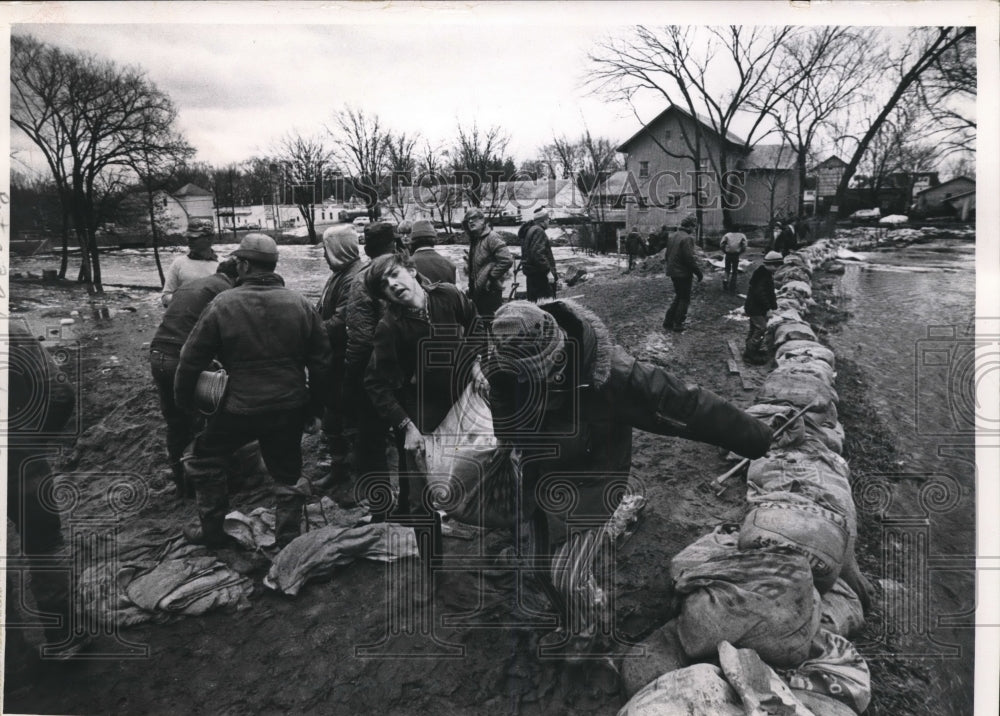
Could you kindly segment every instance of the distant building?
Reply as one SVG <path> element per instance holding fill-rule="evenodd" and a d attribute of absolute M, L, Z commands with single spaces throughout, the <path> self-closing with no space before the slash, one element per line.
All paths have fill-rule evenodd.
<path fill-rule="evenodd" d="M 972 190 L 952 196 L 947 202 L 960 220 L 965 221 L 970 221 L 975 219 L 976 207 L 976 192 L 973 188 Z"/>
<path fill-rule="evenodd" d="M 836 155 L 831 155 L 829 158 L 811 168 L 809 172 L 809 177 L 815 185 L 810 187 L 815 193 L 812 202 L 805 201 L 813 204 L 813 215 L 825 215 L 836 203 L 837 189 L 848 164 Z"/>
<path fill-rule="evenodd" d="M 776 212 L 790 213 L 797 209 L 800 187 L 795 165 L 795 153 L 786 145 L 760 145 L 748 150 L 745 140 L 730 132 L 723 138 L 706 120 L 675 105 L 671 105 L 615 149 L 626 156 L 624 182 L 627 186 L 626 226 L 649 234 L 662 226 L 677 227 L 683 218 L 696 210 L 695 192 L 701 195 L 703 227 L 709 231 L 721 231 L 724 221 L 719 181 L 710 158 L 725 156 L 728 169 L 735 172 L 746 198 L 730 213 L 735 224 L 765 225 Z M 699 135 L 703 143 L 697 164 L 689 147 Z"/>
<path fill-rule="evenodd" d="M 179 202 L 189 218 L 204 218 L 213 219 L 215 215 L 215 203 L 213 193 L 189 182 L 171 194 Z"/>
<path fill-rule="evenodd" d="M 958 196 L 974 192 L 976 185 L 974 180 L 964 176 L 959 176 L 915 194 L 913 204 L 914 210 L 927 213 L 939 213 L 943 207 L 949 206 L 948 201 Z"/>

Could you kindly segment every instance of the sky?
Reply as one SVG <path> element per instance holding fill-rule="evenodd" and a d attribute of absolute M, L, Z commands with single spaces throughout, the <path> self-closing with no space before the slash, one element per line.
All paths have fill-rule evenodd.
<path fill-rule="evenodd" d="M 62 47 L 92 52 L 120 63 L 140 65 L 155 84 L 172 98 L 179 110 L 178 125 L 202 161 L 220 165 L 267 153 L 289 130 L 321 134 L 337 110 L 348 104 L 376 114 L 394 131 L 417 132 L 433 143 L 452 144 L 458 125 L 500 126 L 510 137 L 508 152 L 518 162 L 539 157 L 539 148 L 557 136 L 578 137 L 586 128 L 617 143 L 628 138 L 641 126 L 629 104 L 595 94 L 587 84 L 588 55 L 602 39 L 625 33 L 636 22 L 729 22 L 744 17 L 755 22 L 826 22 L 839 16 L 791 12 L 787 3 L 496 3 L 200 3 L 43 3 L 22 7 L 10 29 Z M 40 156 L 25 137 L 11 136 L 14 164 L 41 165 Z M 641 118 L 648 121 L 664 107 L 664 100 L 648 96 L 637 102 Z M 875 23 L 894 23 L 892 15 L 873 10 L 844 17 Z"/>

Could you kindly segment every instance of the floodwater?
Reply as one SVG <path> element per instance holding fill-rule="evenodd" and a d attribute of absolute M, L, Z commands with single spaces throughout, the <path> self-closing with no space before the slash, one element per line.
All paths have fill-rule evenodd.
<path fill-rule="evenodd" d="M 989 346 L 975 339 L 975 243 L 943 240 L 928 244 L 860 254 L 861 262 L 850 262 L 835 286 L 840 306 L 851 312 L 848 321 L 829 339 L 838 359 L 850 359 L 866 374 L 870 388 L 869 399 L 896 440 L 897 462 L 892 474 L 882 476 L 891 487 L 888 493 L 865 490 L 871 476 L 855 475 L 855 495 L 860 507 L 881 513 L 883 573 L 904 586 L 903 594 L 885 598 L 888 643 L 905 640 L 907 652 L 943 662 L 933 670 L 955 714 L 971 713 L 975 594 L 976 474 L 974 447 L 976 425 L 997 417 L 977 414 L 986 408 L 975 403 L 976 384 L 985 378 L 982 358 Z M 875 644 L 865 650 L 879 652 Z"/>

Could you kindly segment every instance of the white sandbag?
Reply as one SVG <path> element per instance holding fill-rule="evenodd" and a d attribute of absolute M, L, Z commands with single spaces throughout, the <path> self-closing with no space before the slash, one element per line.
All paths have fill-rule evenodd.
<path fill-rule="evenodd" d="M 791 264 L 786 264 L 775 271 L 773 276 L 776 284 L 781 284 L 792 281 L 810 282 L 811 278 L 811 274 L 805 267 Z"/>
<path fill-rule="evenodd" d="M 808 305 L 806 301 L 793 296 L 780 296 L 776 295 L 776 300 L 777 310 L 782 311 L 788 310 L 803 313 L 808 309 Z"/>
<path fill-rule="evenodd" d="M 817 338 L 811 327 L 806 322 L 789 322 L 781 322 L 775 326 L 774 333 L 774 343 L 777 347 L 789 341 L 808 340 L 815 341 Z"/>
<path fill-rule="evenodd" d="M 699 565 L 715 557 L 734 553 L 737 549 L 740 525 L 736 523 L 727 523 L 716 526 L 712 532 L 704 535 L 683 549 L 672 558 L 670 566 L 671 577 L 676 580 L 685 570 Z"/>
<path fill-rule="evenodd" d="M 492 417 L 488 404 L 469 384 L 435 431 L 425 437 L 425 456 L 428 484 L 447 486 L 450 478 L 452 464 L 457 456 L 478 452 L 488 453 L 496 447 L 496 439 L 493 432 Z"/>
<path fill-rule="evenodd" d="M 859 632 L 864 627 L 864 616 L 862 604 L 854 590 L 842 579 L 838 579 L 831 589 L 822 595 L 821 614 L 821 628 L 838 635 L 848 638 Z"/>
<path fill-rule="evenodd" d="M 794 376 L 803 375 L 808 375 L 820 380 L 833 387 L 835 382 L 836 374 L 832 366 L 822 360 L 810 360 L 791 362 L 781 362 L 775 370 L 771 374 Z"/>
<path fill-rule="evenodd" d="M 789 448 L 773 449 L 764 457 L 750 463 L 747 476 L 747 498 L 750 505 L 766 501 L 782 501 L 770 496 L 777 493 L 803 496 L 820 507 L 841 514 L 856 527 L 856 512 L 849 478 L 850 472 L 848 464 L 842 457 L 814 442 L 806 448 Z"/>
<path fill-rule="evenodd" d="M 831 404 L 835 405 L 840 399 L 835 389 L 825 381 L 806 374 L 793 374 L 772 372 L 765 380 L 757 396 L 757 403 L 771 403 L 791 405 L 802 408 L 814 403 L 816 412 L 826 412 Z"/>
<path fill-rule="evenodd" d="M 762 661 L 760 656 L 751 649 L 738 649 L 724 640 L 718 647 L 718 655 L 720 666 L 727 681 L 740 697 L 746 716 L 771 716 L 778 713 L 784 716 L 816 716 L 802 704 L 774 670 Z"/>
<path fill-rule="evenodd" d="M 870 674 L 867 664 L 852 643 L 843 637 L 821 629 L 817 634 L 811 646 L 809 658 L 795 668 L 779 672 L 792 689 L 808 690 L 831 697 L 848 706 L 857 713 L 863 713 L 871 701 L 871 689 Z"/>
<path fill-rule="evenodd" d="M 679 638 L 686 654 L 695 660 L 714 656 L 719 642 L 728 641 L 737 647 L 754 649 L 769 665 L 788 666 L 799 664 L 808 656 L 809 646 L 819 627 L 819 595 L 814 589 L 811 569 L 805 556 L 787 548 L 749 549 L 718 557 L 683 571 L 675 583 L 675 591 L 683 600 L 677 623 Z"/>
<path fill-rule="evenodd" d="M 841 702 L 831 697 L 813 691 L 796 689 L 792 689 L 792 692 L 800 702 L 816 716 L 858 716 L 855 711 Z"/>
<path fill-rule="evenodd" d="M 788 308 L 783 308 L 772 312 L 768 317 L 767 324 L 767 328 L 772 331 L 775 326 L 785 322 L 803 322 L 804 320 L 800 312 L 796 310 Z"/>
<path fill-rule="evenodd" d="M 834 368 L 836 367 L 834 354 L 830 349 L 814 341 L 789 341 L 778 347 L 776 351 L 776 359 L 780 365 L 783 360 L 792 360 L 804 358 L 824 361 Z"/>
<path fill-rule="evenodd" d="M 834 512 L 823 509 L 797 496 L 784 496 L 779 493 L 777 497 L 787 497 L 783 502 L 759 502 L 747 514 L 741 527 L 738 546 L 741 551 L 777 546 L 790 548 L 804 556 L 808 561 L 815 587 L 821 594 L 830 589 L 839 577 L 851 540 L 851 533 L 844 517 Z"/>
<path fill-rule="evenodd" d="M 697 664 L 686 668 L 664 674 L 641 689 L 619 710 L 618 716 L 665 716 L 677 714 L 688 716 L 745 716 L 741 700 L 725 679 L 720 668 L 709 664 Z"/>
<path fill-rule="evenodd" d="M 804 281 L 789 281 L 776 291 L 776 294 L 788 296 L 794 296 L 807 301 L 812 298 L 812 289 L 810 284 Z"/>

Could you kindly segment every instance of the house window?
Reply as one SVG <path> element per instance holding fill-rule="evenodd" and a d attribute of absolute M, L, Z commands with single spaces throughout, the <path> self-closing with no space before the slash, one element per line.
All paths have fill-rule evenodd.
<path fill-rule="evenodd" d="M 649 175 L 649 161 L 639 161 L 639 178 L 647 178 Z"/>

